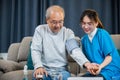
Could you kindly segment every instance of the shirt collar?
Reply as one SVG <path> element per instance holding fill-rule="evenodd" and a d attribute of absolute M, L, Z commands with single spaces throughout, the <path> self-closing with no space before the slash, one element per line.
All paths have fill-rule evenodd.
<path fill-rule="evenodd" d="M 94 37 L 97 31 L 97 28 L 96 28 L 93 30 L 94 31 L 89 34 L 88 35 L 88 36 L 91 42 L 93 38 Z"/>

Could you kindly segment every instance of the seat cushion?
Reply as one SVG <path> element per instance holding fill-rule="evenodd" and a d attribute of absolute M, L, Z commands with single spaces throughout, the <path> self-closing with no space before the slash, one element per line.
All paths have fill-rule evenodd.
<path fill-rule="evenodd" d="M 4 72 L 8 72 L 22 69 L 22 67 L 19 63 L 12 61 L 4 60 L 0 60 L 0 70 Z"/>
<path fill-rule="evenodd" d="M 2 74 L 3 76 L 3 73 L 0 69 L 0 78 Z M 0 80 L 1 80 L 2 79 L 0 79 Z"/>
<path fill-rule="evenodd" d="M 24 75 L 23 74 L 23 70 L 16 70 L 18 71 L 13 71 L 5 73 L 0 77 L 0 80 L 9 80 L 7 79 L 12 80 L 23 80 Z M 32 80 L 32 76 L 33 70 L 28 70 L 28 80 Z"/>

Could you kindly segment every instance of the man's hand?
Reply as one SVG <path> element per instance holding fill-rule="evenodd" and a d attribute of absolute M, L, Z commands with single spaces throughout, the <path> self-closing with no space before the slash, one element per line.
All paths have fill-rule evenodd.
<path fill-rule="evenodd" d="M 42 67 L 38 68 L 37 68 L 34 73 L 34 77 L 37 78 L 37 75 L 44 75 L 44 73 L 47 77 L 48 75 L 48 74 L 46 70 Z"/>

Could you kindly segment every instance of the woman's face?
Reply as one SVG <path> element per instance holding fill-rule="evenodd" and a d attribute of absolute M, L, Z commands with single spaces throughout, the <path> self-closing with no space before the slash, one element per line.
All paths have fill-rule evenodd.
<path fill-rule="evenodd" d="M 82 23 L 81 21 L 82 28 L 86 34 L 91 34 L 89 33 L 93 32 L 93 30 L 97 27 L 98 23 L 99 22 L 92 21 L 88 16 L 84 16 L 83 19 Z"/>

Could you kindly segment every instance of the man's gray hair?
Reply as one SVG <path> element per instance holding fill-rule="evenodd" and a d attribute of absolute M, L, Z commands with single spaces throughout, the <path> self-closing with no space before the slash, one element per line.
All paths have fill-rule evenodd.
<path fill-rule="evenodd" d="M 63 8 L 57 5 L 52 5 L 54 6 L 50 6 L 46 11 L 46 18 L 47 20 L 50 16 L 51 12 L 60 11 L 62 12 L 65 17 L 65 13 Z"/>

